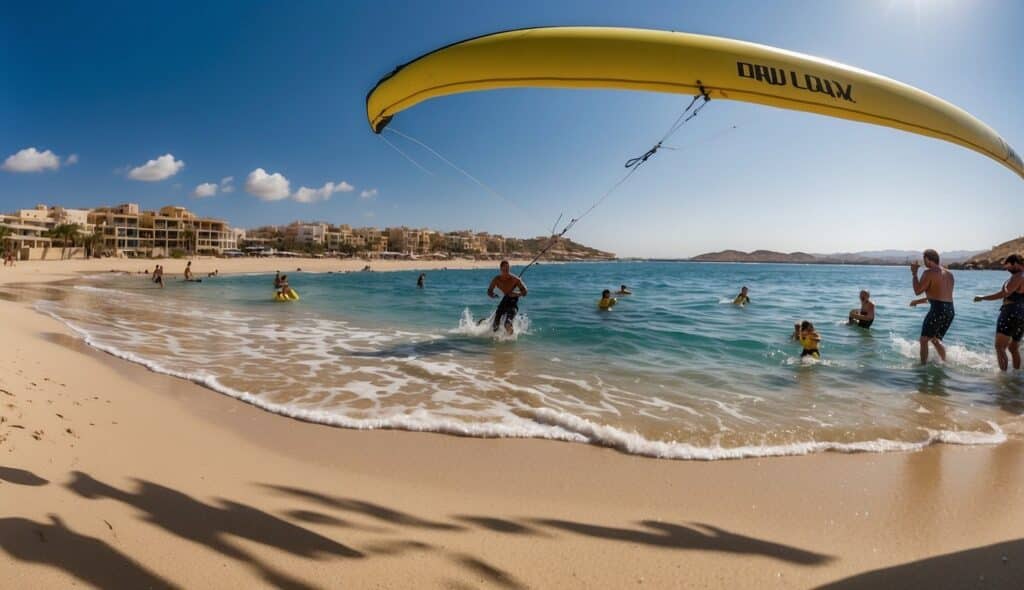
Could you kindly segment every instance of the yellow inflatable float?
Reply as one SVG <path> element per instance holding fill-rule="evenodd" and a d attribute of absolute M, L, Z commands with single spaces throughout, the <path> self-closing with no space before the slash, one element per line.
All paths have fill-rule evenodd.
<path fill-rule="evenodd" d="M 663 92 L 749 102 L 880 125 L 945 140 L 983 154 L 1024 177 L 1024 164 L 1014 150 L 992 129 L 957 106 L 904 83 L 837 62 L 759 44 L 703 35 L 640 29 L 591 27 L 555 27 L 525 29 L 491 34 L 448 45 L 396 68 L 369 92 L 366 103 L 369 124 L 375 133 L 381 133 L 396 114 L 428 99 L 464 92 L 517 87 L 599 88 Z M 971 80 L 964 80 L 965 91 L 971 91 Z"/>
<path fill-rule="evenodd" d="M 279 302 L 285 302 L 296 301 L 300 299 L 298 294 L 294 289 L 289 289 L 286 293 L 279 292 L 275 293 L 272 300 Z"/>

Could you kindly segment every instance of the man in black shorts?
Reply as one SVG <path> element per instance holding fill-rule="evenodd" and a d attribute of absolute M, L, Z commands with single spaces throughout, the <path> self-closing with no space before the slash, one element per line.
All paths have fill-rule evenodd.
<path fill-rule="evenodd" d="M 912 262 L 911 267 L 914 293 L 918 295 L 925 293 L 931 307 L 923 322 L 920 339 L 920 359 L 922 365 L 928 361 L 929 343 L 934 346 L 941 360 L 946 361 L 946 351 L 942 341 L 955 316 L 953 301 L 954 277 L 947 269 L 940 265 L 939 253 L 929 248 L 922 253 L 926 269 L 919 279 L 918 272 L 920 264 L 916 261 Z"/>
<path fill-rule="evenodd" d="M 997 322 L 995 340 L 994 344 L 998 363 L 1001 370 L 1005 372 L 1008 368 L 1007 350 L 1009 350 L 1014 369 L 1021 369 L 1020 343 L 1024 334 L 1024 258 L 1013 253 L 1004 260 L 1004 268 L 1012 275 L 1004 284 L 1001 290 L 990 295 L 973 297 L 975 302 L 985 301 L 1002 300 L 1002 304 Z"/>
<path fill-rule="evenodd" d="M 502 292 L 503 296 L 495 312 L 492 324 L 492 331 L 498 331 L 504 317 L 504 328 L 509 335 L 513 335 L 513 321 L 518 311 L 518 303 L 519 297 L 527 296 L 527 288 L 520 278 L 510 273 L 510 264 L 504 260 L 500 262 L 500 274 L 493 278 L 488 288 L 488 296 L 492 298 L 499 297 L 495 292 L 496 287 Z"/>

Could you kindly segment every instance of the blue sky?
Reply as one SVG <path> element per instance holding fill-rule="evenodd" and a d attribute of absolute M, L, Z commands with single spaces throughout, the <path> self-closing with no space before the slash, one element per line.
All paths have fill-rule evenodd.
<path fill-rule="evenodd" d="M 0 16 L 0 161 L 28 147 L 56 154 L 60 168 L 31 173 L 0 171 L 0 211 L 46 203 L 88 207 L 131 201 L 150 207 L 176 203 L 245 227 L 297 219 L 380 226 L 404 224 L 527 235 L 543 234 L 561 213 L 570 216 L 584 209 L 621 174 L 623 161 L 646 150 L 665 130 L 688 99 L 680 96 L 610 91 L 513 90 L 466 94 L 429 101 L 398 115 L 393 126 L 429 144 L 504 196 L 491 195 L 411 144 L 399 144 L 432 173 L 414 167 L 368 130 L 364 106 L 366 91 L 395 66 L 447 43 L 499 30 L 544 25 L 612 25 L 676 30 L 738 38 L 833 59 L 901 80 L 952 101 L 986 122 L 1024 153 L 1024 115 L 1021 110 L 1024 2 L 953 0 L 864 0 L 841 2 L 497 2 L 97 3 L 16 3 Z M 571 237 L 624 255 L 685 256 L 721 248 L 831 251 L 889 248 L 984 248 L 1021 234 L 1016 211 L 1023 186 L 1014 174 L 982 156 L 947 143 L 883 128 L 740 103 L 715 101 L 673 141 L 684 149 L 660 153 L 631 181 L 575 229 Z M 288 178 L 290 194 L 305 186 L 307 202 L 262 200 L 245 191 L 245 179 L 256 168 Z M 232 176 L 234 192 L 195 198 L 196 187 Z M 174 157 L 146 167 L 165 153 Z"/>

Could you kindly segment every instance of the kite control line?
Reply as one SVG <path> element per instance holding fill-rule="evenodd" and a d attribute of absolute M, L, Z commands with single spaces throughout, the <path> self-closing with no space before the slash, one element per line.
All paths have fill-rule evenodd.
<path fill-rule="evenodd" d="M 663 145 L 688 122 L 694 118 L 711 99 L 700 80 L 696 81 L 701 94 L 695 96 L 658 142 L 643 155 L 626 161 L 625 166 L 628 170 L 625 175 L 610 187 L 605 193 L 580 215 L 571 219 L 560 231 L 556 231 L 557 222 L 548 243 L 540 251 L 519 273 L 520 278 L 534 265 L 563 237 L 580 221 L 587 216 L 598 207 L 619 188 L 624 184 L 661 148 L 674 149 Z"/>

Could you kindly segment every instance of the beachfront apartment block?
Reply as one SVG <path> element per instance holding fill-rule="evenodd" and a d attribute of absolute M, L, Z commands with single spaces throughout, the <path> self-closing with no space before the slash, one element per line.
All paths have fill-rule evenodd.
<path fill-rule="evenodd" d="M 446 239 L 448 250 L 452 252 L 475 254 L 485 254 L 488 252 L 487 247 L 487 240 L 480 234 L 476 234 L 468 230 L 450 232 L 446 234 Z"/>
<path fill-rule="evenodd" d="M 330 252 L 362 252 L 372 254 L 382 254 L 388 251 L 389 237 L 387 230 L 367 227 L 361 228 L 353 228 L 346 224 L 334 225 L 322 222 L 293 222 L 285 226 L 265 226 L 249 230 L 245 234 L 244 242 L 249 245 L 258 244 L 269 247 L 273 245 L 285 249 L 297 247 L 318 247 Z"/>
<path fill-rule="evenodd" d="M 405 254 L 416 255 L 430 254 L 439 244 L 434 237 L 440 234 L 433 230 L 426 228 L 415 229 L 403 226 L 387 228 L 389 244 L 393 251 Z"/>
<path fill-rule="evenodd" d="M 226 221 L 217 219 L 200 217 L 182 207 L 176 206 L 163 207 L 158 211 L 141 211 L 137 204 L 127 203 L 112 207 L 104 207 L 91 210 L 88 215 L 88 223 L 94 227 L 93 231 L 103 236 L 103 250 L 119 256 L 159 257 L 172 255 L 177 252 L 213 255 L 218 255 L 229 249 L 237 249 L 237 236 Z"/>
<path fill-rule="evenodd" d="M 53 240 L 48 234 L 55 228 L 62 225 L 77 225 L 81 234 L 86 235 L 92 233 L 92 229 L 88 222 L 88 210 L 38 205 L 32 209 L 22 209 L 14 213 L 0 215 L 0 226 L 6 228 L 6 233 L 0 245 L 0 251 L 11 252 L 18 260 L 30 260 L 63 257 L 69 255 L 83 255 L 82 248 L 53 248 Z"/>

